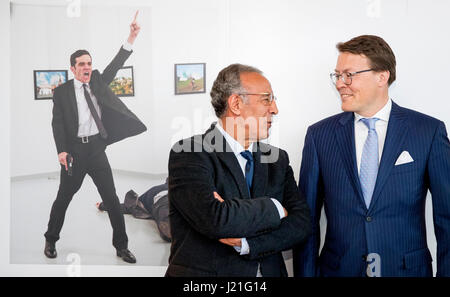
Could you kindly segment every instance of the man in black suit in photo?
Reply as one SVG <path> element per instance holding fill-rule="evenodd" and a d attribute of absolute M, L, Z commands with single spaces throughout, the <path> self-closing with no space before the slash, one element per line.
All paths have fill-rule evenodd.
<path fill-rule="evenodd" d="M 55 245 L 63 225 L 66 211 L 73 196 L 80 188 L 86 174 L 91 176 L 107 209 L 113 231 L 113 245 L 116 249 L 117 256 L 121 257 L 125 262 L 136 263 L 136 258 L 128 249 L 128 239 L 125 228 L 124 217 L 120 210 L 120 203 L 116 193 L 111 168 L 105 152 L 106 146 L 128 137 L 136 135 L 146 131 L 146 127 L 123 103 L 110 89 L 109 85 L 132 52 L 131 48 L 141 28 L 136 21 L 138 12 L 136 12 L 127 41 L 121 48 L 118 53 L 101 75 L 98 70 L 92 70 L 92 60 L 90 54 L 85 50 L 78 50 L 70 56 L 71 70 L 74 74 L 74 78 L 55 89 L 53 100 L 53 114 L 52 125 L 59 161 L 61 165 L 60 182 L 58 193 L 51 210 L 47 231 L 45 235 L 46 241 L 44 253 L 48 258 L 57 258 L 57 253 Z"/>
<path fill-rule="evenodd" d="M 278 148 L 259 141 L 268 138 L 273 118 L 278 112 L 271 85 L 258 68 L 234 63 L 222 70 L 215 81 L 211 91 L 212 104 L 219 121 L 215 123 L 203 134 L 182 140 L 173 146 L 169 158 L 169 214 L 172 239 L 171 250 L 166 276 L 210 276 L 263 277 L 287 276 L 287 270 L 281 252 L 305 240 L 311 231 L 309 210 L 297 187 L 287 153 Z"/>

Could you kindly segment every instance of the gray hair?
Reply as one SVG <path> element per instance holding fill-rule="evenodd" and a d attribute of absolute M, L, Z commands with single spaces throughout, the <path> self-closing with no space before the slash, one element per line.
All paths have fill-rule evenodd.
<path fill-rule="evenodd" d="M 248 73 L 248 72 L 261 74 L 262 76 L 262 71 L 254 67 L 246 65 L 238 64 L 232 64 L 220 71 L 214 83 L 210 93 L 211 97 L 211 103 L 215 111 L 216 116 L 220 118 L 224 115 L 226 110 L 228 106 L 227 101 L 231 94 L 242 93 L 246 91 L 241 84 L 240 75 L 243 73 Z"/>

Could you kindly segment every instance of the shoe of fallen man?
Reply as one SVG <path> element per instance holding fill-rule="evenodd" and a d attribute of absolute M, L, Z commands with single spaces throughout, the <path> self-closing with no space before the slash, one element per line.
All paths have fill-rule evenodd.
<path fill-rule="evenodd" d="M 117 256 L 121 258 L 122 258 L 122 260 L 128 263 L 136 263 L 136 259 L 134 255 L 127 249 L 125 248 L 126 249 L 117 250 Z"/>

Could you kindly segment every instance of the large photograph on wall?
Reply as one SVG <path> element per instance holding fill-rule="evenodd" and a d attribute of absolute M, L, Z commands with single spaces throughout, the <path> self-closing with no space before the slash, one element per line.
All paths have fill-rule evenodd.
<path fill-rule="evenodd" d="M 64 130 L 67 124 L 76 128 L 87 119 L 86 130 L 96 121 L 90 121 L 90 107 L 83 101 L 77 102 L 77 94 L 84 94 L 83 88 L 70 90 L 60 99 L 72 102 L 60 103 L 61 109 L 53 111 L 54 90 L 75 77 L 71 70 L 70 55 L 79 49 L 86 49 L 91 53 L 92 69 L 102 73 L 130 34 L 130 23 L 136 20 L 141 29 L 133 46 L 135 50 L 115 75 L 110 76 L 108 82 L 115 80 L 112 87 L 128 108 L 148 125 L 147 121 L 154 116 L 151 108 L 156 104 L 151 100 L 135 101 L 136 96 L 153 98 L 152 83 L 162 70 L 151 63 L 154 49 L 153 26 L 153 8 L 142 1 L 81 1 L 59 1 L 50 1 L 56 5 L 48 5 L 47 1 L 8 1 L 5 24 L 9 22 L 7 42 L 11 67 L 8 71 L 10 79 L 3 94 L 11 94 L 8 98 L 4 95 L 3 101 L 8 101 L 10 118 L 5 129 L 15 136 L 10 139 L 11 150 L 8 156 L 8 197 L 0 197 L 9 205 L 5 211 L 8 217 L 2 242 L 4 246 L 0 274 L 15 276 L 123 276 L 133 269 L 132 276 L 164 276 L 171 249 L 164 228 L 159 226 L 165 221 L 158 211 L 151 219 L 142 220 L 134 218 L 131 214 L 124 214 L 131 252 L 136 256 L 137 262 L 132 266 L 116 253 L 112 244 L 112 235 L 108 212 L 100 210 L 101 197 L 94 182 L 85 179 L 68 208 L 61 233 L 61 239 L 56 242 L 57 258 L 48 258 L 44 253 L 46 240 L 43 233 L 47 230 L 52 207 L 58 192 L 61 176 L 52 127 L 53 117 L 61 116 L 71 122 L 58 127 Z M 138 156 L 150 150 L 139 142 L 151 135 L 146 133 L 117 144 L 112 154 L 118 162 L 110 164 L 114 181 L 114 187 L 120 203 L 137 201 L 136 196 L 163 184 L 167 176 L 164 172 L 167 161 L 153 163 L 148 172 L 145 162 L 155 160 L 152 155 Z M 107 115 L 116 126 L 108 134 L 127 134 L 125 123 L 120 115 L 109 117 L 112 113 Z M 173 65 L 176 60 L 164 66 L 167 74 L 165 91 L 173 95 Z M 105 99 L 104 88 L 92 85 L 91 100 L 99 102 Z M 80 165 L 80 159 L 73 153 L 73 166 Z M 160 133 L 171 133 L 170 127 L 162 127 Z M 22 157 L 30 155 L 30 147 L 33 151 L 33 161 Z M 99 115 L 104 119 L 109 110 L 103 109 Z M 68 150 L 72 150 L 75 139 L 71 138 Z M 155 210 L 159 209 L 164 196 L 155 205 Z M 138 86 L 140 76 L 145 87 Z M 0 4 L 2 17 L 4 5 Z M 185 63 L 192 60 L 177 60 Z M 66 171 L 65 177 L 72 178 Z M 154 195 L 147 195 L 150 201 Z M 103 150 L 102 145 L 95 147 Z M 136 82 L 134 76 L 136 66 Z"/>
<path fill-rule="evenodd" d="M 174 69 L 175 77 L 175 95 L 182 94 L 205 93 L 205 63 L 185 63 L 183 64 L 175 64 L 175 71 Z"/>
<path fill-rule="evenodd" d="M 133 66 L 123 66 L 117 73 L 110 85 L 111 90 L 118 96 L 123 97 L 130 97 L 135 96 L 134 89 L 134 79 Z"/>
<path fill-rule="evenodd" d="M 67 70 L 34 70 L 34 88 L 35 100 L 49 99 L 53 99 L 53 93 L 55 88 L 67 81 L 68 74 Z"/>

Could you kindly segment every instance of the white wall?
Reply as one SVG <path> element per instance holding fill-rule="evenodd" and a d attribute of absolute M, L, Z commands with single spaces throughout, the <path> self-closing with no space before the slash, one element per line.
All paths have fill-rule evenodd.
<path fill-rule="evenodd" d="M 0 66 L 0 82 L 2 82 L 2 99 L 0 99 L 0 134 L 2 137 L 0 148 L 0 208 L 2 211 L 0 218 L 0 235 L 4 239 L 0 241 L 0 275 L 4 275 L 7 270 L 7 265 L 9 262 L 9 239 L 10 215 L 9 211 L 10 207 L 10 183 L 9 178 L 10 164 L 9 160 L 10 150 L 9 144 L 10 126 L 9 122 L 10 116 L 9 112 L 10 100 L 9 102 L 10 94 L 9 86 L 10 84 L 10 63 L 9 59 L 10 51 L 10 44 L 9 40 L 10 34 L 10 18 L 9 1 L 0 0 L 0 36 L 2 36 L 2 42 L 0 42 Z"/>
<path fill-rule="evenodd" d="M 278 98 L 279 115 L 273 129 L 271 141 L 286 149 L 290 154 L 292 164 L 297 176 L 301 158 L 301 151 L 307 126 L 329 115 L 339 112 L 339 99 L 329 80 L 328 74 L 335 66 L 337 54 L 335 44 L 361 34 L 376 34 L 385 38 L 392 47 L 397 57 L 397 80 L 391 87 L 391 96 L 397 103 L 438 117 L 449 125 L 450 117 L 444 107 L 449 107 L 449 100 L 444 98 L 448 78 L 445 71 L 450 65 L 449 51 L 450 43 L 441 32 L 450 26 L 450 21 L 445 18 L 445 12 L 450 6 L 447 1 L 434 1 L 433 6 L 418 0 L 376 1 L 348 0 L 344 1 L 248 0 L 211 1 L 207 0 L 183 1 L 82 1 L 81 19 L 66 17 L 67 1 L 14 1 L 11 20 L 11 60 L 14 66 L 11 70 L 11 115 L 11 149 L 11 176 L 18 176 L 59 170 L 51 129 L 51 101 L 33 101 L 33 69 L 68 69 L 68 56 L 78 48 L 89 48 L 93 57 L 94 66 L 102 70 L 108 63 L 128 34 L 128 26 L 136 8 L 140 10 L 139 21 L 143 28 L 135 44 L 135 51 L 125 65 L 134 65 L 136 97 L 122 99 L 148 126 L 150 131 L 111 146 L 108 153 L 113 168 L 155 174 L 166 173 L 168 152 L 174 141 L 203 131 L 214 118 L 209 101 L 209 90 L 218 71 L 230 63 L 239 62 L 254 65 L 263 70 L 271 81 Z M 206 78 L 207 90 L 206 94 L 173 95 L 173 63 L 206 62 Z M 33 164 L 27 162 L 31 147 L 35 156 Z"/>
<path fill-rule="evenodd" d="M 138 19 L 143 27 L 135 45 L 135 51 L 126 64 L 134 66 L 136 97 L 122 99 L 148 126 L 149 132 L 111 146 L 108 153 L 112 168 L 157 174 L 166 173 L 168 152 L 174 141 L 203 131 L 214 118 L 209 101 L 209 92 L 213 81 L 219 70 L 231 63 L 237 62 L 255 65 L 266 73 L 278 97 L 279 117 L 272 130 L 271 141 L 288 151 L 297 180 L 301 159 L 301 152 L 307 127 L 322 118 L 340 112 L 339 99 L 329 80 L 328 74 L 334 69 L 337 56 L 335 44 L 361 34 L 373 34 L 381 36 L 392 46 L 397 59 L 397 81 L 390 87 L 391 97 L 399 104 L 434 116 L 444 121 L 450 127 L 450 101 L 447 94 L 450 64 L 450 20 L 446 15 L 450 8 L 450 2 L 443 0 L 428 1 L 412 0 L 345 0 L 341 1 L 257 0 L 203 0 L 183 1 L 179 0 L 125 1 L 82 1 L 82 19 L 70 19 L 65 16 L 67 2 L 62 0 L 42 1 L 14 1 L 11 19 L 11 99 L 11 177 L 59 170 L 51 129 L 51 101 L 33 101 L 32 69 L 68 68 L 68 57 L 76 49 L 86 47 L 91 51 L 96 67 L 103 69 L 128 34 L 127 29 L 136 8 L 142 9 Z M 173 89 L 173 63 L 206 62 L 206 94 L 175 95 Z M 431 208 L 427 205 L 427 223 L 431 235 Z M 429 235 L 430 248 L 435 249 L 434 236 Z M 36 158 L 28 165 L 28 156 L 31 152 Z"/>

